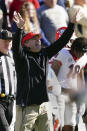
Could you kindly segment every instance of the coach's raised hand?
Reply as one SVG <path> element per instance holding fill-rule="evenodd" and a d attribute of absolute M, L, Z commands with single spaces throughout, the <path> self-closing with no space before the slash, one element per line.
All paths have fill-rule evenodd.
<path fill-rule="evenodd" d="M 22 29 L 24 25 L 25 21 L 23 19 L 20 14 L 15 11 L 13 17 L 13 19 L 16 24 L 18 28 Z"/>

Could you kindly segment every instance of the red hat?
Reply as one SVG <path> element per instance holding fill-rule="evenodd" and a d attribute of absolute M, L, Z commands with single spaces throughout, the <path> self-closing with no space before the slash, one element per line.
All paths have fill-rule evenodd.
<path fill-rule="evenodd" d="M 58 40 L 67 28 L 68 27 L 60 27 L 62 28 L 58 28 L 58 30 L 56 32 L 56 40 Z"/>
<path fill-rule="evenodd" d="M 40 34 L 38 34 L 31 32 L 27 34 L 23 37 L 22 41 L 22 45 L 24 45 L 24 42 L 27 40 L 29 40 L 36 36 L 38 36 L 39 39 L 41 39 L 42 35 Z"/>

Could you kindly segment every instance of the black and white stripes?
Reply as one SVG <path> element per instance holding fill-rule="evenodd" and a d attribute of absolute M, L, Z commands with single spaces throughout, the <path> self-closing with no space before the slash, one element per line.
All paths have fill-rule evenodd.
<path fill-rule="evenodd" d="M 4 55 L 6 56 L 1 56 L 0 59 L 0 94 L 3 93 L 5 93 L 5 95 L 15 95 L 16 91 L 16 74 L 15 69 L 14 62 L 10 54 L 9 56 Z"/>

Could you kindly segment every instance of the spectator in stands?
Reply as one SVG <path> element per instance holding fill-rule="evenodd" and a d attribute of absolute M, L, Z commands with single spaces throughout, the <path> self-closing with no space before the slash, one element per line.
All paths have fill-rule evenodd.
<path fill-rule="evenodd" d="M 25 33 L 33 32 L 36 33 L 40 33 L 41 31 L 42 36 L 41 40 L 42 44 L 42 46 L 45 46 L 43 47 L 47 46 L 51 45 L 50 44 L 49 40 L 48 42 L 44 34 L 39 25 L 39 24 L 36 11 L 35 6 L 34 7 L 33 3 L 29 2 L 24 2 L 24 3 L 21 8 L 20 11 L 21 16 L 22 16 L 25 21 L 25 23 L 23 29 Z M 15 32 L 17 28 L 18 27 L 14 24 L 16 23 L 13 23 L 12 28 L 13 31 Z"/>
<path fill-rule="evenodd" d="M 80 10 L 80 11 L 82 14 L 82 19 L 79 20 L 76 24 L 75 32 L 76 32 L 77 37 L 81 37 L 79 36 L 83 37 L 82 36 L 87 38 L 87 12 L 86 14 L 87 10 L 87 4 L 86 0 L 74 0 L 74 5 L 68 10 L 70 19 L 71 19 L 74 13 L 78 10 Z"/>
<path fill-rule="evenodd" d="M 14 11 L 19 11 L 24 2 L 28 1 L 33 3 L 35 6 L 35 8 L 39 8 L 40 6 L 39 2 L 37 1 L 39 0 L 13 0 L 13 1 L 10 6 L 10 20 L 12 24 L 12 20 Z"/>
<path fill-rule="evenodd" d="M 42 29 L 48 41 L 52 43 L 56 40 L 56 31 L 59 27 L 64 26 L 66 27 L 68 23 L 69 22 L 67 13 L 63 7 L 58 5 L 57 4 L 57 0 L 44 0 L 44 4 L 38 9 L 37 8 L 37 13 L 41 29 Z"/>
<path fill-rule="evenodd" d="M 24 2 L 24 3 L 20 9 L 20 11 L 19 11 L 21 15 L 23 18 L 24 20 L 25 18 L 24 31 L 26 33 L 32 32 L 36 33 L 40 33 L 40 29 L 38 20 L 36 12 L 36 9 L 34 5 L 32 4 L 34 3 L 28 2 Z"/>

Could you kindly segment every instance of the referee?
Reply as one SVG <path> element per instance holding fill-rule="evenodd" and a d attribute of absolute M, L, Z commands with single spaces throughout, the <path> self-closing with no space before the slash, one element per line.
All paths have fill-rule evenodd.
<path fill-rule="evenodd" d="M 13 108 L 15 104 L 15 100 L 16 86 L 16 75 L 15 71 L 14 62 L 12 56 L 11 48 L 12 46 L 12 33 L 7 30 L 1 30 L 0 33 L 0 131 L 14 131 L 14 126 L 11 129 L 11 124 L 14 125 L 14 124 L 13 115 L 14 117 L 13 112 L 14 108 Z M 13 124 L 12 122 L 13 119 Z"/>

